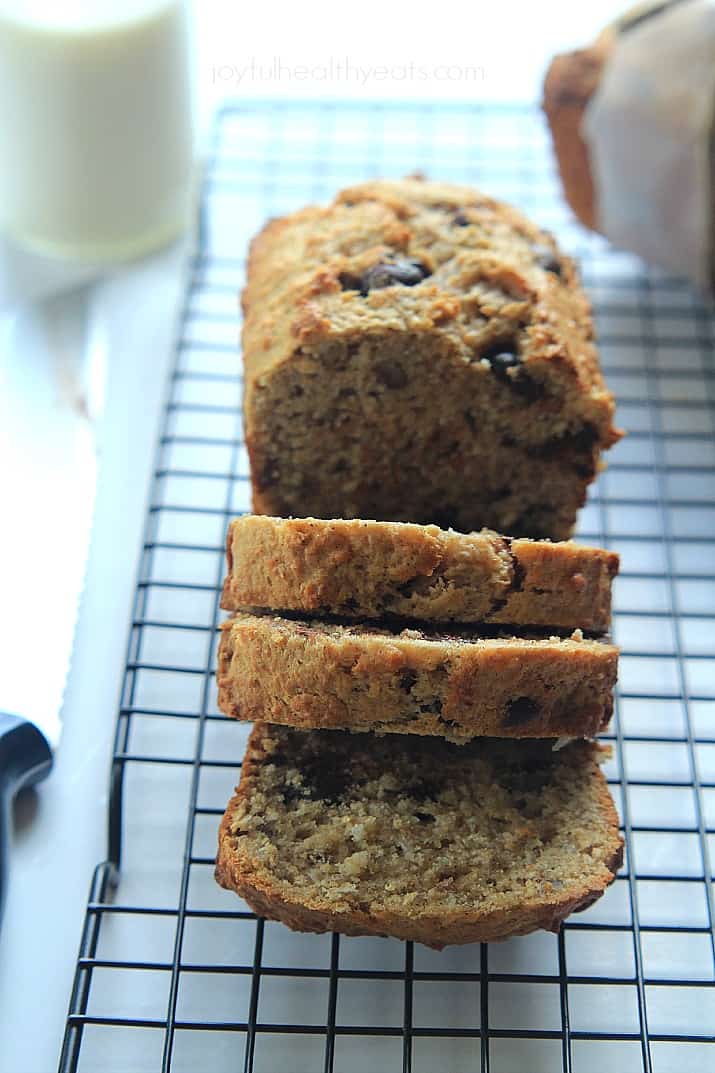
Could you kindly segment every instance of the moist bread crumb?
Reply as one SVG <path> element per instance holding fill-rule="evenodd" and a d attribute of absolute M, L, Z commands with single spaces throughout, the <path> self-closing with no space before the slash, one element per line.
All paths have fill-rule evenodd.
<path fill-rule="evenodd" d="M 302 731 L 257 722 L 250 736 L 239 786 L 220 825 L 216 878 L 221 885 L 236 892 L 259 914 L 303 931 L 390 935 L 440 948 L 446 944 L 496 940 L 542 928 L 556 932 L 567 914 L 587 907 L 603 893 L 623 861 L 617 815 L 598 762 L 604 751 L 592 742 L 574 742 L 554 752 L 552 741 L 512 742 L 482 738 L 462 748 L 410 736 L 381 738 L 330 731 Z"/>

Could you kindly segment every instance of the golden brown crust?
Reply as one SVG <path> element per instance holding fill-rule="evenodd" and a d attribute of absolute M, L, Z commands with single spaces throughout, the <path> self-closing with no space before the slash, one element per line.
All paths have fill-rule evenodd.
<path fill-rule="evenodd" d="M 285 519 L 246 515 L 231 522 L 227 536 L 227 571 L 221 605 L 227 611 L 256 608 L 372 619 L 393 615 L 426 621 L 485 622 L 605 632 L 609 628 L 612 580 L 618 569 L 617 554 L 568 542 L 556 543 L 504 538 L 488 529 L 468 535 L 415 524 L 354 520 Z"/>
<path fill-rule="evenodd" d="M 467 188 L 415 180 L 372 182 L 343 191 L 329 208 L 308 208 L 285 219 L 272 221 L 251 245 L 243 302 L 244 410 L 255 513 L 377 518 L 429 522 L 447 515 L 464 531 L 485 525 L 513 535 L 567 538 L 603 451 L 620 437 L 613 425 L 614 404 L 600 373 L 589 304 L 581 289 L 573 262 L 559 251 L 553 239 L 512 208 Z M 413 265 L 425 277 L 408 285 L 365 284 L 376 268 L 397 262 Z"/>
<path fill-rule="evenodd" d="M 537 880 L 503 898 L 475 891 L 466 904 L 450 896 L 448 884 L 443 895 L 433 889 L 406 891 L 403 897 L 366 898 L 364 885 L 345 883 L 345 868 L 323 864 L 319 888 L 309 886 L 303 865 L 297 867 L 298 882 L 288 882 L 272 869 L 271 861 L 291 851 L 290 843 L 281 844 L 279 827 L 282 806 L 276 795 L 261 793 L 261 775 L 265 765 L 274 762 L 271 739 L 276 730 L 259 723 L 251 732 L 239 787 L 227 808 L 220 827 L 215 879 L 223 886 L 238 893 L 258 915 L 283 922 L 297 931 L 337 931 L 350 935 L 389 935 L 441 949 L 446 944 L 501 940 L 541 928 L 556 932 L 565 917 L 592 904 L 612 881 L 622 863 L 623 843 L 618 830 L 618 817 L 607 786 L 598 766 L 598 749 L 587 743 L 577 743 L 565 749 L 563 761 L 578 789 L 569 797 L 567 780 L 562 780 L 563 823 L 572 825 L 573 842 L 562 861 L 564 882 L 546 883 Z M 464 858 L 465 850 L 458 842 L 460 827 L 458 805 L 430 806 L 434 813 L 441 809 L 449 825 L 449 809 L 454 807 L 454 849 L 447 844 L 444 854 Z M 450 756 L 440 754 L 435 763 L 446 770 L 449 803 L 460 790 L 460 772 L 451 770 Z M 395 853 L 410 853 L 409 835 L 396 835 Z M 258 830 L 261 844 L 259 856 L 248 843 Z M 368 809 L 379 814 L 381 789 Z M 408 753 L 415 747 L 408 737 L 398 747 Z M 523 836 L 525 854 L 531 837 L 528 821 Z M 538 796 L 547 792 L 537 789 L 531 811 L 539 812 Z M 574 864 L 570 857 L 586 848 L 586 855 Z M 495 788 L 495 815 L 502 808 Z M 326 764 L 332 744 L 325 740 Z M 382 850 L 390 856 L 389 836 L 381 836 L 389 842 Z M 506 869 L 514 864 L 510 858 L 501 865 Z M 340 808 L 327 802 L 322 809 Z M 587 818 L 575 810 L 588 811 Z M 373 859 L 372 869 L 380 871 Z M 262 836 L 268 830 L 268 843 Z"/>
<path fill-rule="evenodd" d="M 440 914 L 412 919 L 406 915 L 387 911 L 370 913 L 357 909 L 348 914 L 306 907 L 246 878 L 237 861 L 220 848 L 216 868 L 216 879 L 222 887 L 233 890 L 242 897 L 256 914 L 266 919 L 279 921 L 296 931 L 319 933 L 334 931 L 351 936 L 378 935 L 414 941 L 439 950 L 447 945 L 499 941 L 541 930 L 558 932 L 565 917 L 590 907 L 603 893 L 603 886 L 585 887 L 569 898 L 562 898 L 555 904 L 524 906 L 509 912 L 498 910 L 488 914 L 475 914 L 474 919 L 451 919 Z M 606 866 L 615 874 L 622 862 L 622 853 L 615 853 Z M 227 842 L 223 819 L 220 838 Z"/>
<path fill-rule="evenodd" d="M 618 651 L 612 644 L 575 638 L 480 637 L 473 631 L 454 636 L 427 634 L 413 629 L 396 633 L 374 627 L 333 625 L 314 620 L 298 621 L 270 615 L 238 614 L 222 625 L 217 674 L 219 708 L 229 717 L 252 721 L 257 719 L 304 728 L 346 728 L 350 730 L 437 735 L 459 743 L 476 736 L 528 738 L 595 735 L 607 725 L 612 711 L 612 693 L 616 678 Z"/>

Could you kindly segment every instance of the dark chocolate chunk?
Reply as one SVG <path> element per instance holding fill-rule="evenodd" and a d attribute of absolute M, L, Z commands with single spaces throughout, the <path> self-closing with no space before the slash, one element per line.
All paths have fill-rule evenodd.
<path fill-rule="evenodd" d="M 469 226 L 472 222 L 467 214 L 464 210 L 459 210 L 452 216 L 452 223 L 456 226 L 462 227 Z"/>
<path fill-rule="evenodd" d="M 414 671 L 408 670 L 410 671 L 404 671 L 400 676 L 399 683 L 400 687 L 404 692 L 409 693 L 417 682 L 417 676 Z"/>
<path fill-rule="evenodd" d="M 364 297 L 372 290 L 379 289 L 394 285 L 413 286 L 418 284 L 431 273 L 427 266 L 415 259 L 407 258 L 395 258 L 391 260 L 379 262 L 369 268 L 361 275 L 349 272 L 340 274 L 339 279 L 343 290 L 357 290 Z"/>
<path fill-rule="evenodd" d="M 395 285 L 414 286 L 418 284 L 431 273 L 424 264 L 414 259 L 402 258 L 397 258 L 393 261 L 381 262 L 366 270 L 362 278 L 362 293 L 366 294 L 371 290 Z"/>
<path fill-rule="evenodd" d="M 452 729 L 456 728 L 458 725 L 457 721 L 448 719 L 440 715 L 440 721 L 446 728 Z"/>
<path fill-rule="evenodd" d="M 402 366 L 389 362 L 385 361 L 378 364 L 375 369 L 376 379 L 390 389 L 399 389 L 405 387 L 408 382 L 408 377 Z"/>
<path fill-rule="evenodd" d="M 510 728 L 521 726 L 529 722 L 538 717 L 540 710 L 538 705 L 535 701 L 528 697 L 523 696 L 510 701 L 507 706 L 507 713 L 503 723 L 504 726 Z"/>
<path fill-rule="evenodd" d="M 504 595 L 495 598 L 489 612 L 489 618 L 493 617 L 505 607 L 511 595 L 516 592 L 522 592 L 526 574 L 525 569 L 514 554 L 512 548 L 512 538 L 508 537 L 503 537 L 504 545 L 509 555 L 512 569 L 512 579 L 510 584 Z"/>
<path fill-rule="evenodd" d="M 441 574 L 438 568 L 432 575 L 419 574 L 414 576 L 407 581 L 397 586 L 397 593 L 402 596 L 408 598 L 414 595 L 425 595 L 430 593 L 439 582 Z"/>
<path fill-rule="evenodd" d="M 292 785 L 287 785 L 282 789 L 281 794 L 282 800 L 284 805 L 289 806 L 296 800 L 301 799 L 305 799 L 306 794 L 302 788 L 299 788 Z"/>
<path fill-rule="evenodd" d="M 572 450 L 577 451 L 586 451 L 591 450 L 599 438 L 599 433 L 597 428 L 593 425 L 589 423 L 585 423 L 577 432 L 569 434 L 570 445 Z"/>
<path fill-rule="evenodd" d="M 306 796 L 313 800 L 321 800 L 328 804 L 336 804 L 343 800 L 349 790 L 358 784 L 358 780 L 352 779 L 346 765 L 338 755 L 334 755 L 327 761 L 323 758 L 317 756 L 305 761 L 301 766 L 301 770 Z"/>
<path fill-rule="evenodd" d="M 440 698 L 433 698 L 431 701 L 420 704 L 420 711 L 424 713 L 433 714 L 441 714 L 442 710 L 442 702 Z"/>
<path fill-rule="evenodd" d="M 480 354 L 478 358 L 487 360 L 498 379 L 505 381 L 511 381 L 511 377 L 507 376 L 507 369 L 517 367 L 522 364 L 522 359 L 517 350 L 516 344 L 508 343 L 497 343 Z"/>
<path fill-rule="evenodd" d="M 348 272 L 344 272 L 339 275 L 339 281 L 343 290 L 347 290 L 362 291 L 362 277 L 356 274 Z"/>
<path fill-rule="evenodd" d="M 504 539 L 511 561 L 513 575 L 510 587 L 510 592 L 522 592 L 526 573 L 523 566 L 514 554 L 512 548 L 512 539 L 506 536 Z"/>
<path fill-rule="evenodd" d="M 437 800 L 441 791 L 442 787 L 434 781 L 422 778 L 420 778 L 406 788 L 406 793 L 416 801 L 425 801 L 429 800 L 433 801 Z"/>
<path fill-rule="evenodd" d="M 511 592 L 519 592 L 523 591 L 524 580 L 526 576 L 526 572 L 523 566 L 516 557 L 512 556 L 513 572 L 511 587 Z"/>
<path fill-rule="evenodd" d="M 554 251 L 546 245 L 538 245 L 533 248 L 534 257 L 537 263 L 544 269 L 561 278 L 563 269 L 563 265 Z"/>
<path fill-rule="evenodd" d="M 543 385 L 535 380 L 519 368 L 523 361 L 515 343 L 496 344 L 479 355 L 479 359 L 486 359 L 497 379 L 504 383 L 527 402 L 533 402 L 542 397 L 544 393 Z M 509 369 L 519 369 L 518 375 L 509 375 Z"/>

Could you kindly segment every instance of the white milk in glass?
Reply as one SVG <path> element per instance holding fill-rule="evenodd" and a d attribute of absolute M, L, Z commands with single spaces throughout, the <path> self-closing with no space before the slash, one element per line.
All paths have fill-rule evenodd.
<path fill-rule="evenodd" d="M 171 0 L 0 0 L 0 229 L 23 244 L 53 255 L 101 260 L 131 258 L 163 244 L 184 229 L 191 213 L 194 165 L 187 4 Z"/>

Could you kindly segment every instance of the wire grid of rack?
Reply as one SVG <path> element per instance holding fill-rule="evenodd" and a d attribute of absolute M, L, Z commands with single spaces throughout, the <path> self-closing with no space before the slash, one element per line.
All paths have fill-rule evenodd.
<path fill-rule="evenodd" d="M 186 297 L 156 462 L 112 765 L 109 854 L 92 881 L 60 1070 L 355 1073 L 504 1073 L 715 1070 L 715 974 L 713 872 L 715 857 L 715 373 L 712 317 L 685 285 L 650 270 L 575 226 L 560 198 L 543 121 L 530 107 L 286 103 L 226 107 L 219 115 L 203 190 L 201 239 Z M 247 458 L 241 436 L 236 294 L 242 284 L 246 244 L 265 218 L 332 195 L 337 188 L 368 176 L 416 171 L 475 185 L 520 205 L 581 259 L 585 282 L 595 304 L 603 363 L 628 435 L 614 450 L 580 517 L 578 537 L 619 551 L 623 563 L 615 594 L 614 634 L 623 651 L 608 773 L 627 843 L 626 865 L 601 902 L 568 921 L 558 936 L 542 933 L 504 943 L 434 951 L 388 939 L 301 935 L 256 919 L 243 902 L 214 885 L 213 862 L 218 821 L 238 776 L 247 730 L 217 712 L 213 671 L 226 521 L 249 506 Z"/>

